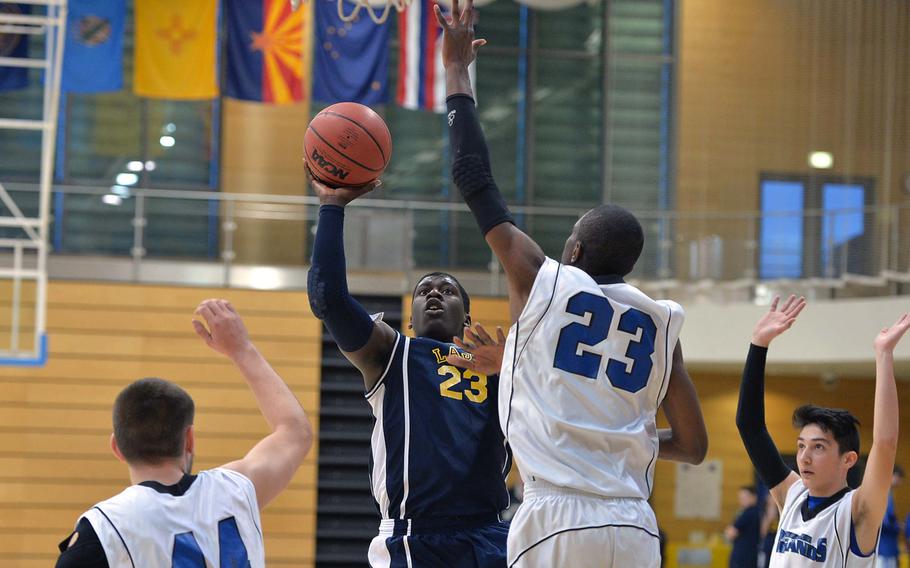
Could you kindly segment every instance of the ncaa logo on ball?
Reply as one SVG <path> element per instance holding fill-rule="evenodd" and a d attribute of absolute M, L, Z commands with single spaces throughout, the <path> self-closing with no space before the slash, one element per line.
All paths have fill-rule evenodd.
<path fill-rule="evenodd" d="M 330 175 L 335 177 L 340 180 L 344 180 L 348 176 L 349 171 L 343 169 L 337 165 L 328 161 L 327 159 L 320 154 L 315 147 L 312 151 L 311 158 L 312 162 L 320 169 Z"/>

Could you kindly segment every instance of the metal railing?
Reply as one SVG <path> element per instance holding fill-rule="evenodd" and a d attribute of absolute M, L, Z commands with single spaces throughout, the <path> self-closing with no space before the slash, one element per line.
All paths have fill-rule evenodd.
<path fill-rule="evenodd" d="M 642 287 L 703 289 L 715 286 L 737 289 L 778 281 L 797 281 L 834 290 L 856 285 L 879 294 L 902 293 L 901 284 L 910 283 L 910 205 L 886 205 L 859 209 L 819 210 L 763 215 L 755 211 L 725 212 L 635 211 L 646 231 L 646 248 L 633 277 Z M 131 258 L 135 273 L 150 259 L 196 260 L 222 263 L 227 286 L 234 264 L 304 268 L 308 263 L 319 202 L 315 197 L 156 189 L 132 189 L 114 199 L 106 187 L 56 186 L 51 250 L 58 254 L 89 254 Z M 358 200 L 348 208 L 345 238 L 348 267 L 352 270 L 411 272 L 438 268 L 489 273 L 491 279 L 500 279 L 500 273 L 464 204 L 454 202 L 434 202 L 373 198 Z M 552 256 L 558 257 L 576 219 L 587 210 L 582 207 L 512 207 L 522 226 Z M 27 184 L 6 184 L 22 204 L 33 194 L 37 206 L 37 188 Z M 19 230 L 0 227 L 0 233 Z"/>

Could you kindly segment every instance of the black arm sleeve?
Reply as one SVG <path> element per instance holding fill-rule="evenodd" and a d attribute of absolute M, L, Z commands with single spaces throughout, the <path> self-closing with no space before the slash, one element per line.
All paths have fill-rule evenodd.
<path fill-rule="evenodd" d="M 475 218 L 483 234 L 500 224 L 514 221 L 493 178 L 490 164 L 489 151 L 477 116 L 473 98 L 464 94 L 457 94 L 447 97 L 449 136 L 452 158 L 452 178 Z"/>
<path fill-rule="evenodd" d="M 77 524 L 76 531 L 59 544 L 59 548 L 61 552 L 56 564 L 56 568 L 109 568 L 109 564 L 105 553 L 98 537 L 89 521 L 83 517 Z M 78 537 L 73 545 L 69 546 L 70 539 L 78 532 Z"/>
<path fill-rule="evenodd" d="M 347 286 L 343 236 L 344 209 L 340 206 L 322 205 L 320 209 L 311 265 L 307 280 L 307 289 L 310 306 L 314 315 L 325 322 L 327 328 L 342 350 L 348 352 L 354 352 L 365 346 L 370 338 L 374 325 L 373 320 L 360 303 L 351 296 Z"/>
<path fill-rule="evenodd" d="M 769 433 L 765 422 L 764 391 L 765 365 L 768 349 L 751 344 L 743 374 L 736 417 L 736 425 L 752 463 L 761 478 L 769 488 L 775 487 L 787 478 L 792 471 L 784 462 Z"/>

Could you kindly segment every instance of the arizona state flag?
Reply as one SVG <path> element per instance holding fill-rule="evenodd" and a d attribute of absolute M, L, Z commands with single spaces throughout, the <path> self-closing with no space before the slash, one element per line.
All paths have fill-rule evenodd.
<path fill-rule="evenodd" d="M 288 0 L 227 0 L 227 96 L 239 99 L 272 103 L 291 103 L 307 99 L 312 48 L 312 31 L 311 2 L 306 2 L 294 12 Z"/>
<path fill-rule="evenodd" d="M 135 0 L 135 53 L 134 90 L 137 95 L 153 98 L 184 100 L 210 99 L 219 96 L 216 75 L 216 18 L 217 0 Z"/>

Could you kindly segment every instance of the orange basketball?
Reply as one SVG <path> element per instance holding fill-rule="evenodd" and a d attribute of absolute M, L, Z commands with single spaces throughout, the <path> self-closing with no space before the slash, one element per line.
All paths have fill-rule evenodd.
<path fill-rule="evenodd" d="M 343 102 L 329 106 L 312 119 L 305 133 L 304 142 L 305 159 L 313 175 L 327 185 L 356 187 L 372 182 L 382 174 L 389 162 L 392 148 L 390 132 L 384 120 L 369 107 L 354 102 Z"/>

